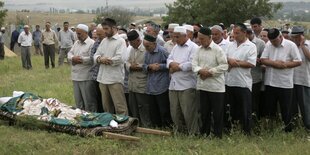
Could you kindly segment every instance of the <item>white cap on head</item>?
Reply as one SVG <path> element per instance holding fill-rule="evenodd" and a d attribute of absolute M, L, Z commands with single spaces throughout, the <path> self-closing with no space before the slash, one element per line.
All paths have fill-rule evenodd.
<path fill-rule="evenodd" d="M 85 31 L 86 32 L 90 31 L 89 30 L 88 26 L 84 24 L 78 24 L 77 27 L 77 29 L 81 29 Z"/>
<path fill-rule="evenodd" d="M 103 28 L 101 24 L 99 24 L 98 23 L 97 28 L 102 29 Z"/>
<path fill-rule="evenodd" d="M 171 23 L 168 25 L 168 29 L 173 29 L 178 26 L 180 25 L 175 23 Z"/>
<path fill-rule="evenodd" d="M 211 31 L 212 29 L 216 29 L 219 30 L 222 34 L 224 32 L 221 26 L 217 25 L 215 25 L 211 27 Z"/>
<path fill-rule="evenodd" d="M 29 28 L 29 26 L 28 25 L 24 25 L 24 28 Z"/>
<path fill-rule="evenodd" d="M 5 27 L 1 27 L 1 30 L 5 30 Z"/>
<path fill-rule="evenodd" d="M 173 32 L 178 33 L 188 34 L 187 33 L 186 28 L 183 26 L 179 26 L 175 27 Z"/>
<path fill-rule="evenodd" d="M 194 32 L 194 27 L 191 25 L 183 25 L 186 29 L 187 30 L 193 32 Z"/>
<path fill-rule="evenodd" d="M 127 40 L 128 39 L 126 34 L 119 34 L 119 36 L 125 40 Z"/>

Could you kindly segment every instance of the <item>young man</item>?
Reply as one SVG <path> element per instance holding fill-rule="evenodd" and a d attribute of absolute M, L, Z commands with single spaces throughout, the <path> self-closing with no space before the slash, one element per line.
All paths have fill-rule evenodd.
<path fill-rule="evenodd" d="M 58 64 L 59 66 L 63 65 L 65 57 L 66 59 L 67 57 L 67 55 L 72 46 L 75 41 L 74 35 L 73 31 L 69 29 L 69 22 L 64 22 L 63 25 L 63 29 L 59 31 L 59 34 L 58 39 L 60 43 L 60 51 L 59 55 Z"/>
<path fill-rule="evenodd" d="M 116 23 L 115 19 L 106 18 L 101 24 L 106 36 L 101 42 L 94 56 L 94 62 L 100 64 L 97 80 L 100 84 L 99 85 L 101 91 L 103 108 L 107 112 L 119 114 L 128 115 L 127 103 L 126 102 L 123 85 L 124 81 L 124 62 L 122 58 L 122 55 L 127 49 L 125 40 L 120 37 L 117 32 Z"/>
<path fill-rule="evenodd" d="M 42 38 L 43 48 L 44 56 L 45 68 L 48 69 L 49 67 L 49 59 L 51 60 L 51 64 L 52 68 L 55 68 L 55 45 L 58 41 L 56 33 L 51 28 L 51 24 L 50 22 L 46 22 L 45 28 L 46 27 L 45 31 L 42 34 Z"/>

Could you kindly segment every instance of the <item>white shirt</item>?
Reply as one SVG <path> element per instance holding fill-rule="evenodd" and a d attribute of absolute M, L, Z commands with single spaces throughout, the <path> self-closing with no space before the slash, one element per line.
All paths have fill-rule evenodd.
<path fill-rule="evenodd" d="M 230 42 L 223 38 L 221 42 L 218 44 L 223 50 L 224 51 L 225 51 L 227 47 Z"/>
<path fill-rule="evenodd" d="M 171 74 L 171 78 L 169 88 L 169 90 L 185 90 L 191 88 L 195 88 L 196 82 L 196 78 L 192 70 L 192 64 L 191 64 L 194 52 L 196 52 L 198 48 L 198 46 L 193 42 L 189 39 L 188 39 L 186 43 L 184 45 L 180 46 L 181 45 L 176 45 L 172 50 L 167 60 L 167 68 L 169 68 L 170 63 L 175 62 L 180 63 L 179 67 L 181 68 L 181 71 L 175 72 Z"/>
<path fill-rule="evenodd" d="M 302 62 L 301 66 L 295 67 L 294 70 L 294 84 L 300 85 L 308 87 L 310 87 L 310 59 L 307 58 L 304 54 L 301 47 L 299 47 L 299 52 L 301 56 Z M 309 49 L 310 51 L 310 42 L 307 40 L 305 43 L 305 47 Z"/>
<path fill-rule="evenodd" d="M 173 40 L 168 40 L 170 41 L 165 42 L 164 47 L 167 51 L 168 53 L 172 53 L 171 52 L 175 45 L 172 41 Z"/>
<path fill-rule="evenodd" d="M 23 46 L 32 46 L 32 35 L 29 31 L 28 36 L 25 32 L 24 30 L 23 33 L 22 31 L 18 38 L 18 43 L 22 44 L 20 45 Z"/>
<path fill-rule="evenodd" d="M 79 64 L 72 65 L 71 74 L 72 80 L 75 81 L 84 81 L 91 80 L 91 75 L 89 72 L 93 64 L 90 57 L 92 48 L 94 43 L 94 40 L 93 40 L 88 37 L 84 42 L 82 42 L 79 40 L 76 41 L 69 52 L 68 53 L 68 58 L 72 63 L 72 58 L 75 56 L 79 56 L 82 58 L 82 62 L 83 63 Z"/>
<path fill-rule="evenodd" d="M 247 39 L 246 41 L 237 47 L 237 43 L 236 41 L 232 42 L 228 45 L 226 51 L 228 60 L 230 58 L 238 60 L 245 61 L 254 65 L 256 65 L 257 54 L 257 50 L 255 44 L 251 42 Z M 229 70 L 227 74 L 226 83 L 227 86 L 236 87 L 248 88 L 252 91 L 252 83 L 251 68 L 247 68 L 235 67 Z"/>
<path fill-rule="evenodd" d="M 226 56 L 223 50 L 220 46 L 216 44 L 212 41 L 208 48 L 200 47 L 193 57 L 192 64 L 193 72 L 198 73 L 200 69 L 206 68 L 212 75 L 213 76 L 208 78 L 204 80 L 202 80 L 198 75 L 197 80 L 197 90 L 202 90 L 212 92 L 225 92 L 225 85 L 224 72 L 226 72 L 228 68 L 228 65 Z"/>
<path fill-rule="evenodd" d="M 107 37 L 103 39 L 98 48 L 94 56 L 94 62 L 97 63 L 97 59 L 99 56 L 103 57 L 107 57 L 111 59 L 112 60 L 112 64 L 110 65 L 100 64 L 99 73 L 98 71 L 97 81 L 103 84 L 112 84 L 119 83 L 123 84 L 124 80 L 124 71 L 123 73 L 124 65 L 123 55 L 127 50 L 125 40 L 122 38 L 117 34 L 115 34 L 115 35 L 109 38 Z"/>
<path fill-rule="evenodd" d="M 293 42 L 283 38 L 283 40 L 280 46 L 281 47 L 275 47 L 268 41 L 266 45 L 265 49 L 262 54 L 261 58 L 265 58 L 273 61 L 277 60 L 286 61 L 301 61 L 301 57 L 299 53 L 299 51 L 295 43 L 293 43 Z M 266 67 L 265 76 L 265 85 L 281 88 L 293 88 L 293 74 L 294 70 L 293 68 L 279 69 L 274 68 L 269 66 Z"/>

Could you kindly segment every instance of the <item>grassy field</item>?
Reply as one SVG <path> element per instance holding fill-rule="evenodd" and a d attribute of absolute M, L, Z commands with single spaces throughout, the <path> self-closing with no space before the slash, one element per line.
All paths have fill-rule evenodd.
<path fill-rule="evenodd" d="M 148 135 L 134 134 L 142 139 L 140 142 L 131 142 L 105 139 L 102 137 L 90 137 L 86 138 L 60 133 L 56 133 L 38 129 L 30 129 L 20 125 L 14 126 L 10 126 L 4 121 L 0 121 L 0 154 L 179 154 L 259 154 L 299 154 L 301 155 L 310 154 L 310 142 L 308 138 L 309 133 L 300 127 L 293 132 L 286 134 L 281 130 L 281 126 L 277 125 L 273 130 L 262 130 L 259 135 L 245 136 L 237 131 L 223 137 L 223 139 L 215 139 L 211 138 L 190 136 L 179 134 L 175 134 L 171 137 L 164 137 Z M 45 98 L 54 97 L 65 103 L 70 105 L 74 105 L 72 83 L 70 79 L 70 66 L 57 67 L 53 69 L 44 70 L 43 57 L 37 56 L 32 56 L 33 70 L 22 70 L 20 57 L 8 58 L 0 62 L 0 96 L 11 96 L 13 90 L 18 90 L 35 93 Z"/>

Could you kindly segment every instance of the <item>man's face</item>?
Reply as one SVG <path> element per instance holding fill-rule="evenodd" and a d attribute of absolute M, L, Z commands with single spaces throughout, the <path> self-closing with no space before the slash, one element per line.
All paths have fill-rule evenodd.
<path fill-rule="evenodd" d="M 280 34 L 277 38 L 270 40 L 271 44 L 276 47 L 279 47 L 282 41 L 282 37 Z"/>
<path fill-rule="evenodd" d="M 291 37 L 291 39 L 297 46 L 301 46 L 300 45 L 302 39 L 302 35 L 300 34 L 296 35 L 292 35 Z"/>
<path fill-rule="evenodd" d="M 141 39 L 138 37 L 137 39 L 130 41 L 129 40 L 129 44 L 135 49 L 139 49 L 137 48 L 139 47 L 141 43 Z"/>
<path fill-rule="evenodd" d="M 212 40 L 217 44 L 219 44 L 223 38 L 223 34 L 220 30 L 213 28 L 212 30 L 211 28 Z"/>
<path fill-rule="evenodd" d="M 46 23 L 45 27 L 47 31 L 48 30 L 49 31 L 51 26 L 50 23 Z"/>
<path fill-rule="evenodd" d="M 109 38 L 113 36 L 114 34 L 114 32 L 113 28 L 107 25 L 103 25 L 102 27 L 104 27 L 102 29 L 104 30 L 105 36 Z"/>
<path fill-rule="evenodd" d="M 24 28 L 25 33 L 28 34 L 29 32 L 29 28 Z"/>
<path fill-rule="evenodd" d="M 153 52 L 155 48 L 156 43 L 147 41 L 148 40 L 143 40 L 143 44 L 146 50 L 150 52 Z"/>
<path fill-rule="evenodd" d="M 79 29 L 77 27 L 76 32 L 78 40 L 82 41 L 82 42 L 86 39 L 88 34 L 86 33 L 88 32 L 83 31 L 85 30 Z"/>
<path fill-rule="evenodd" d="M 36 30 L 39 30 L 40 28 L 40 26 L 36 26 Z"/>
<path fill-rule="evenodd" d="M 204 35 L 200 33 L 198 33 L 198 38 L 199 42 L 203 48 L 204 46 L 205 48 L 209 46 L 212 41 L 211 36 Z"/>
<path fill-rule="evenodd" d="M 177 44 L 179 45 L 183 45 L 187 40 L 187 34 L 183 34 L 183 33 L 176 32 L 175 34 L 174 32 L 174 37 Z"/>
<path fill-rule="evenodd" d="M 146 30 L 146 33 L 155 37 L 157 36 L 157 34 L 155 30 L 154 30 L 152 26 L 148 26 Z"/>
<path fill-rule="evenodd" d="M 67 23 L 63 25 L 64 29 L 64 30 L 68 30 L 69 26 L 69 24 Z"/>
<path fill-rule="evenodd" d="M 97 28 L 96 31 L 97 36 L 99 40 L 103 40 L 105 37 L 105 33 L 103 29 L 101 28 Z"/>
<path fill-rule="evenodd" d="M 268 32 L 266 31 L 261 31 L 260 36 L 259 34 L 260 39 L 261 39 L 266 43 L 269 41 L 268 36 Z"/>
<path fill-rule="evenodd" d="M 252 30 L 256 33 L 254 34 L 259 34 L 262 30 L 262 25 L 256 24 L 252 24 L 254 25 L 251 25 Z"/>
<path fill-rule="evenodd" d="M 241 28 L 240 27 L 236 27 L 233 29 L 234 37 L 235 41 L 238 43 L 239 43 L 243 42 L 246 37 L 246 32 L 241 30 Z"/>

